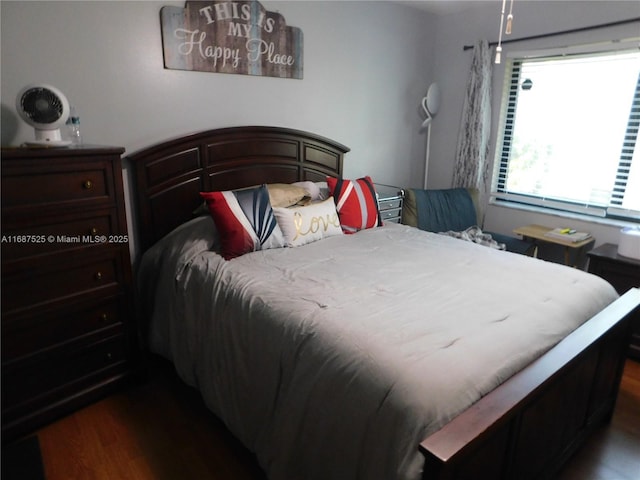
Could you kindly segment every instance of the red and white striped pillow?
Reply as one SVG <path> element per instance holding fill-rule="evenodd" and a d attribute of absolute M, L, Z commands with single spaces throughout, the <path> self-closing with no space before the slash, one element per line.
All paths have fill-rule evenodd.
<path fill-rule="evenodd" d="M 382 221 L 380 217 L 374 184 L 369 176 L 354 180 L 348 180 L 332 177 L 327 177 L 327 182 L 330 194 L 334 198 L 342 229 L 345 233 L 350 234 L 365 229 L 376 227 L 382 225 Z"/>

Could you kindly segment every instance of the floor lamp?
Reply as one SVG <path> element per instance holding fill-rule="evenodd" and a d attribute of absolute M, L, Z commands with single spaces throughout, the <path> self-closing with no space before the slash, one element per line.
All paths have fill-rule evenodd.
<path fill-rule="evenodd" d="M 423 128 L 427 128 L 427 138 L 425 158 L 424 181 L 423 189 L 427 189 L 427 182 L 430 147 L 430 139 L 431 123 L 439 108 L 440 102 L 440 93 L 438 84 L 434 83 L 429 86 L 426 96 L 422 100 L 422 107 L 425 113 L 426 117 L 421 126 Z"/>

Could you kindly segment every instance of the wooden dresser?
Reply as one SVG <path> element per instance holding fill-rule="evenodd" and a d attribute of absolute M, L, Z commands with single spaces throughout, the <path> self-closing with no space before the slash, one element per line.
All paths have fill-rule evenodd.
<path fill-rule="evenodd" d="M 132 309 L 132 278 L 123 190 L 121 159 L 124 148 L 82 146 L 50 149 L 3 148 L 1 157 L 2 231 L 1 255 L 2 413 L 2 441 L 14 438 L 102 396 L 124 380 L 133 372 L 136 351 Z"/>

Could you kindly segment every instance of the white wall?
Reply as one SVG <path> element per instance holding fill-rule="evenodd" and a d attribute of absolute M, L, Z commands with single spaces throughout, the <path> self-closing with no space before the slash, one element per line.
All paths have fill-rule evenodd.
<path fill-rule="evenodd" d="M 167 70 L 163 66 L 159 9 L 166 5 L 184 6 L 185 2 L 155 1 L 72 1 L 16 2 L 0 1 L 2 51 L 1 56 L 2 145 L 15 145 L 33 139 L 33 130 L 17 117 L 14 104 L 19 89 L 32 82 L 48 83 L 60 89 L 78 110 L 85 143 L 124 146 L 129 154 L 168 138 L 206 129 L 245 125 L 269 125 L 307 130 L 338 141 L 352 148 L 345 160 L 344 174 L 348 177 L 371 175 L 375 182 L 406 186 L 414 176 L 422 177 L 425 135 L 418 129 L 422 121 L 418 105 L 430 82 L 434 19 L 430 14 L 390 2 L 312 1 L 261 1 L 266 10 L 281 12 L 289 25 L 300 28 L 304 36 L 304 80 Z M 130 210 L 128 218 L 132 241 L 131 250 L 135 258 L 135 217 Z M 129 174 L 125 170 L 125 191 L 128 195 Z"/>
<path fill-rule="evenodd" d="M 432 128 L 429 180 L 429 188 L 449 188 L 452 182 L 454 157 L 468 71 L 473 51 L 463 51 L 463 45 L 472 45 L 479 39 L 498 40 L 501 1 L 478 1 L 471 9 L 438 18 L 436 26 L 436 40 L 434 55 L 433 76 L 441 86 L 442 98 L 440 110 Z M 516 0 L 514 6 L 514 20 L 512 38 L 523 37 L 614 22 L 620 20 L 640 17 L 640 1 L 546 1 Z M 596 244 L 607 243 L 617 243 L 620 225 L 602 225 L 559 216 L 488 205 L 486 209 L 485 229 L 508 234 L 516 227 L 532 223 L 547 225 L 553 227 L 567 225 L 592 232 L 596 239 Z M 519 42 L 503 46 L 503 57 L 510 50 L 536 49 L 577 43 L 581 44 L 616 38 L 640 36 L 637 22 L 631 25 L 594 30 L 533 41 Z M 495 66 L 493 74 L 494 79 L 492 161 L 499 114 L 504 68 L 504 60 L 501 65 Z M 600 101 L 606 101 L 606 92 L 594 92 L 594 111 Z M 414 181 L 412 186 L 419 186 L 419 182 Z"/>
<path fill-rule="evenodd" d="M 332 138 L 352 148 L 345 161 L 345 176 L 372 175 L 375 181 L 409 187 L 422 187 L 425 140 L 419 103 L 431 81 L 439 82 L 442 94 L 441 107 L 432 128 L 429 187 L 442 189 L 451 185 L 455 148 L 471 52 L 461 49 L 481 38 L 497 40 L 500 2 L 496 0 L 469 2 L 472 8 L 438 17 L 397 3 L 374 1 L 262 1 L 266 9 L 278 11 L 304 34 L 304 80 L 297 80 L 169 70 L 163 68 L 159 9 L 165 5 L 185 6 L 183 1 L 29 2 L 0 1 L 1 33 L 2 145 L 18 144 L 34 137 L 30 128 L 16 117 L 14 102 L 19 89 L 31 82 L 46 82 L 59 87 L 79 110 L 86 142 L 124 146 L 129 154 L 161 140 L 204 129 L 250 124 L 275 125 L 311 131 Z M 580 27 L 640 16 L 639 1 L 546 1 L 516 0 L 513 38 Z M 485 227 L 504 233 L 529 222 L 556 226 L 568 223 L 562 218 L 488 206 Z M 638 36 L 637 25 L 504 46 L 519 49 L 609 38 L 614 31 Z M 571 222 L 595 233 L 599 243 L 617 240 L 618 228 Z M 503 70 L 495 69 L 494 117 L 497 123 Z"/>
<path fill-rule="evenodd" d="M 0 2 L 2 46 L 2 145 L 17 144 L 33 138 L 33 131 L 16 117 L 14 103 L 17 92 L 27 83 L 48 82 L 63 91 L 80 114 L 85 142 L 124 146 L 129 153 L 162 140 L 198 130 L 239 125 L 273 125 L 307 130 L 336 140 L 352 148 L 345 162 L 345 176 L 371 175 L 377 182 L 405 185 L 416 175 L 421 177 L 425 135 L 418 130 L 421 120 L 417 106 L 431 80 L 433 16 L 402 5 L 376 1 L 364 2 L 333 1 L 261 2 L 266 9 L 282 13 L 288 24 L 300 28 L 304 36 L 304 80 L 167 70 L 163 66 L 159 12 L 163 5 L 184 6 L 184 2 L 157 1 L 65 2 Z"/>

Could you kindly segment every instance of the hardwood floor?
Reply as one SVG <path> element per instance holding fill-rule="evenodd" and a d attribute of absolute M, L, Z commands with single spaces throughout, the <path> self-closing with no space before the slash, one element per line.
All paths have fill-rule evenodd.
<path fill-rule="evenodd" d="M 640 363 L 632 360 L 627 360 L 614 414 L 610 424 L 603 426 L 573 458 L 561 474 L 558 480 L 640 480 Z"/>
<path fill-rule="evenodd" d="M 199 394 L 179 380 L 168 363 L 158 360 L 150 366 L 148 382 L 130 387 L 127 391 L 116 394 L 43 428 L 38 432 L 47 480 L 181 480 L 200 479 L 223 480 L 266 480 L 253 456 L 229 433 L 221 422 L 206 409 Z"/>
<path fill-rule="evenodd" d="M 198 394 L 178 380 L 169 365 L 163 362 L 153 362 L 148 381 L 107 398 L 56 422 L 38 431 L 47 480 L 188 480 L 192 479 L 231 480 L 266 480 L 254 458 L 204 406 Z M 602 428 L 572 460 L 562 473 L 559 480 L 636 480 L 640 478 L 640 364 L 628 359 L 618 401 L 612 422 Z"/>

